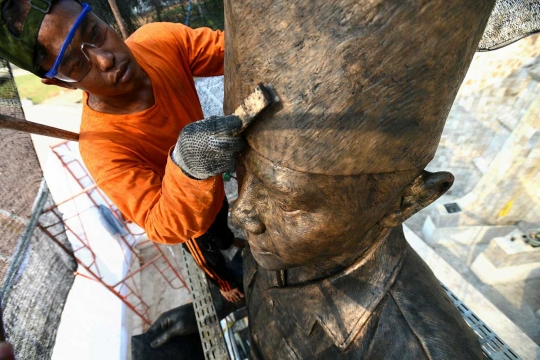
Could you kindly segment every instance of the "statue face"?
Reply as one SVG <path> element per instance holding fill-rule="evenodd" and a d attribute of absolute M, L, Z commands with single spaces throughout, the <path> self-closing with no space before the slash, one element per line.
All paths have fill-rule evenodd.
<path fill-rule="evenodd" d="M 348 252 L 362 252 L 371 242 L 371 237 L 364 236 L 390 211 L 399 206 L 401 190 L 417 176 L 417 171 L 411 171 L 388 174 L 349 176 L 340 176 L 318 175 L 294 171 L 274 164 L 249 148 L 244 154 L 243 163 L 245 170 L 239 198 L 232 209 L 232 219 L 236 224 L 244 229 L 254 257 L 260 265 L 269 270 L 281 270 L 306 265 L 323 264 Z"/>

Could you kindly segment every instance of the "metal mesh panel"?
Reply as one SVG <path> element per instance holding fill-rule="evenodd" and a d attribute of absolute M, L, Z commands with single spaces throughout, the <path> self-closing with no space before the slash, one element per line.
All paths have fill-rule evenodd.
<path fill-rule="evenodd" d="M 75 262 L 69 254 L 70 246 L 66 238 L 62 241 L 68 252 L 51 242 L 45 234 L 35 227 L 41 209 L 54 204 L 44 185 L 40 187 L 43 175 L 29 134 L 6 129 L 0 129 L 0 227 L 0 279 L 2 279 L 2 304 L 4 325 L 8 341 L 13 344 L 17 359 L 45 360 L 51 357 L 63 308 L 74 279 Z M 0 113 L 24 119 L 24 115 L 10 65 L 0 57 Z"/>
<path fill-rule="evenodd" d="M 191 255 L 182 247 L 182 255 L 187 272 L 188 283 L 192 291 L 193 303 L 197 319 L 197 323 L 206 360 L 229 360 L 229 356 L 226 347 L 223 335 L 209 288 L 205 274 L 196 264 Z"/>
<path fill-rule="evenodd" d="M 34 360 L 50 359 L 54 347 L 58 326 L 68 293 L 74 281 L 74 271 L 78 268 L 71 252 L 71 246 L 65 235 L 60 241 L 60 246 L 55 243 L 44 233 L 37 226 L 39 222 L 50 222 L 46 215 L 39 218 L 43 208 L 53 205 L 53 201 L 44 183 L 38 194 L 32 215 L 14 253 L 2 290 L 2 300 L 4 315 L 4 323 L 7 339 L 15 348 L 16 358 Z"/>
<path fill-rule="evenodd" d="M 23 232 L 31 212 L 32 205 L 40 184 L 42 176 L 35 152 L 29 135 L 6 129 L 0 129 L 0 151 L 2 155 L 0 160 L 0 279 L 3 281 L 11 257 L 19 239 Z M 24 119 L 24 115 L 9 63 L 0 57 L 0 113 Z"/>
<path fill-rule="evenodd" d="M 442 284 L 443 289 L 444 289 L 469 326 L 473 329 L 478 338 L 486 359 L 497 360 L 521 360 L 521 358 L 505 343 L 488 327 L 455 295 L 446 287 Z"/>
<path fill-rule="evenodd" d="M 24 118 L 24 114 L 21 105 L 20 100 L 11 69 L 8 62 L 1 57 L 0 58 L 0 113 L 3 114 L 13 116 L 20 118 Z"/>
<path fill-rule="evenodd" d="M 540 0 L 498 0 L 495 5 L 490 17 L 482 38 L 478 46 L 478 50 L 483 51 L 495 50 L 510 44 L 525 37 L 540 31 Z"/>

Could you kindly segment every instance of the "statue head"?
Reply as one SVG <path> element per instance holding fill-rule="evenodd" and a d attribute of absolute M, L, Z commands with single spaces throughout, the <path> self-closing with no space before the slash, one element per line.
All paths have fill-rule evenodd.
<path fill-rule="evenodd" d="M 268 111 L 247 131 L 248 149 L 242 154 L 245 171 L 238 199 L 232 211 L 233 221 L 245 230 L 255 259 L 268 270 L 279 270 L 311 264 L 344 263 L 360 256 L 370 244 L 442 195 L 452 184 L 453 176 L 447 172 L 429 173 L 423 170 L 434 155 L 450 108 L 472 58 L 494 2 L 490 0 L 474 2 L 463 0 L 450 2 L 409 0 L 404 2 L 346 0 L 330 2 L 322 1 L 274 2 L 256 6 L 246 1 L 226 1 L 226 41 L 225 112 L 230 113 L 258 82 L 271 83 L 283 102 Z M 259 35 L 252 36 L 255 27 Z"/>
<path fill-rule="evenodd" d="M 244 175 L 239 198 L 232 211 L 233 221 L 244 229 L 254 257 L 264 267 L 270 270 L 280 270 L 310 264 L 320 264 L 333 259 L 359 255 L 386 230 L 395 227 L 443 194 L 453 183 L 453 175 L 445 172 L 433 174 L 416 169 L 392 172 L 351 175 L 330 175 L 301 172 L 277 165 L 250 147 L 243 154 Z"/>

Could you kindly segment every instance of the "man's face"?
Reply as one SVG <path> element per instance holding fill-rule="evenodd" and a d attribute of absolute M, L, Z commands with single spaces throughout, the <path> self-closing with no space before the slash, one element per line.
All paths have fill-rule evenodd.
<path fill-rule="evenodd" d="M 404 172 L 385 175 L 335 176 L 304 173 L 277 166 L 251 149 L 247 149 L 243 162 L 245 172 L 239 198 L 233 207 L 232 214 L 233 221 L 244 229 L 254 257 L 260 265 L 269 270 L 279 270 L 306 265 L 323 264 L 348 252 L 357 252 L 365 250 L 371 243 L 370 239 L 364 239 L 365 235 L 373 228 L 383 216 L 398 206 L 402 189 L 416 177 L 416 172 Z"/>
<path fill-rule="evenodd" d="M 91 62 L 91 67 L 89 71 L 80 81 L 71 84 L 94 95 L 103 96 L 114 96 L 126 94 L 136 89 L 138 76 L 141 70 L 129 48 L 113 29 L 101 22 L 94 13 L 91 12 L 85 15 L 65 56 L 66 59 L 70 59 L 76 64 L 77 60 L 88 61 L 81 57 L 80 45 L 90 39 L 96 39 L 103 35 L 102 45 L 98 47 L 85 47 L 85 51 Z M 45 17 L 39 32 L 38 41 L 47 49 L 47 55 L 42 65 L 45 70 L 51 69 L 70 30 L 82 10 L 82 6 L 73 0 L 62 0 L 54 4 L 50 12 Z"/>

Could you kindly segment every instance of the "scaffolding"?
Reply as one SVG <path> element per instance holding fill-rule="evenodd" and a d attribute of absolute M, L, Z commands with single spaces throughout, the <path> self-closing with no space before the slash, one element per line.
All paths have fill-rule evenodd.
<path fill-rule="evenodd" d="M 44 209 L 40 219 L 49 219 L 38 223 L 38 227 L 59 246 L 69 253 L 69 250 L 60 242 L 60 238 L 67 235 L 73 246 L 73 252 L 78 264 L 84 271 L 77 271 L 75 274 L 100 283 L 118 298 L 147 324 L 152 324 L 148 312 L 149 306 L 143 298 L 140 286 L 137 282 L 137 276 L 144 270 L 153 266 L 171 288 L 176 290 L 183 288 L 190 292 L 189 288 L 180 273 L 181 266 L 175 257 L 169 258 L 163 250 L 163 245 L 155 243 L 145 238 L 144 233 L 136 225 L 126 222 L 118 209 L 97 186 L 88 173 L 86 169 L 76 157 L 72 156 L 72 142 L 65 141 L 50 148 L 61 163 L 63 167 L 81 188 L 79 192 L 48 208 Z M 97 210 L 103 215 L 110 227 L 109 231 L 116 239 L 123 255 L 125 270 L 122 279 L 115 281 L 110 281 L 103 273 L 101 263 L 90 238 L 81 215 L 90 210 Z M 148 261 L 144 261 L 136 247 L 145 245 L 154 246 L 157 251 L 157 255 Z M 71 202 L 77 207 L 76 213 L 67 217 L 60 212 L 59 207 Z M 81 197 L 86 197 L 89 201 L 89 206 L 78 210 L 75 200 Z"/>

